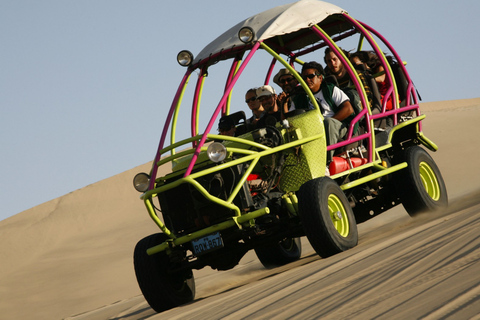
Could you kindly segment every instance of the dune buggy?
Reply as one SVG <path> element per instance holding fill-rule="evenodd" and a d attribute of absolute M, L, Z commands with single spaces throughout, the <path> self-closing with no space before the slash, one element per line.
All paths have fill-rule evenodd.
<path fill-rule="evenodd" d="M 447 191 L 439 169 L 425 149 L 436 151 L 438 147 L 422 133 L 422 121 L 426 117 L 420 113 L 417 92 L 402 60 L 387 40 L 373 28 L 351 17 L 347 12 L 332 4 L 311 0 L 303 0 L 291 4 L 279 6 L 251 17 L 237 24 L 209 44 L 195 57 L 188 51 L 181 51 L 176 58 L 186 71 L 168 112 L 157 152 L 150 173 L 140 173 L 134 179 L 135 188 L 140 191 L 148 212 L 161 231 L 139 241 L 134 252 L 134 267 L 141 291 L 152 308 L 158 312 L 192 301 L 195 294 L 193 270 L 208 266 L 221 271 L 235 267 L 246 252 L 253 249 L 263 265 L 268 268 L 282 265 L 301 258 L 300 238 L 305 236 L 322 259 L 357 246 L 358 236 L 357 225 L 401 203 L 411 216 L 445 207 L 447 203 Z M 305 61 L 323 61 L 323 49 L 329 47 L 345 65 L 359 97 L 360 109 L 352 120 L 346 138 L 333 145 L 326 145 L 323 118 L 316 100 L 298 72 Z M 243 98 L 248 88 L 269 83 L 278 68 L 286 68 L 299 82 L 315 106 L 313 110 L 286 114 L 283 120 L 261 128 L 247 128 L 245 121 Z M 373 92 L 373 99 L 369 99 L 358 71 L 349 60 L 340 46 L 358 51 L 369 50 L 379 56 L 389 86 L 383 98 Z M 225 136 L 215 133 L 220 116 L 235 115 L 236 136 Z M 187 92 L 191 93 L 189 121 L 185 122 L 180 108 Z M 187 131 L 191 134 L 176 142 L 176 134 Z M 332 150 L 335 156 L 327 164 L 327 152 Z M 211 80 L 211 94 L 206 94 L 207 80 Z M 187 83 L 195 80 L 195 86 L 188 92 Z M 164 175 L 159 168 L 170 166 Z"/>

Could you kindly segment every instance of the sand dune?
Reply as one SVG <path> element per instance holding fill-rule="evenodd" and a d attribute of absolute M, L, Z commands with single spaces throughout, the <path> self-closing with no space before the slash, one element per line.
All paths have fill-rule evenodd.
<path fill-rule="evenodd" d="M 357 248 L 322 261 L 315 255 L 304 239 L 304 258 L 293 264 L 272 270 L 264 270 L 253 254 L 248 254 L 235 269 L 225 272 L 214 272 L 206 268 L 195 273 L 197 281 L 197 302 L 157 315 L 145 302 L 136 283 L 132 263 L 133 248 L 138 240 L 158 230 L 148 217 L 138 193 L 133 189 L 131 181 L 136 172 L 149 170 L 150 164 L 143 165 L 86 187 L 18 214 L 0 222 L 0 319 L 114 319 L 165 318 L 174 319 L 231 317 L 268 318 L 288 316 L 300 319 L 310 317 L 334 318 L 387 316 L 396 314 L 400 317 L 416 315 L 434 319 L 452 312 L 459 316 L 480 313 L 478 262 L 478 238 L 473 230 L 478 230 L 479 206 L 467 201 L 466 196 L 472 194 L 475 201 L 478 197 L 475 191 L 480 189 L 480 171 L 477 164 L 479 153 L 476 141 L 480 130 L 476 123 L 480 117 L 480 98 L 422 104 L 422 112 L 427 115 L 424 125 L 424 133 L 440 147 L 439 151 L 432 154 L 443 174 L 452 203 L 469 204 L 422 223 L 410 219 L 403 209 L 398 207 L 360 226 L 360 242 Z M 226 304 L 238 305 L 226 314 L 207 312 Z M 332 275 L 340 269 L 351 274 L 341 280 Z M 446 301 L 442 310 L 434 301 Z M 328 298 L 327 291 L 343 298 Z M 374 298 L 372 293 L 380 294 L 383 298 Z M 224 293 L 226 288 L 239 288 Z M 274 301 L 283 301 L 283 308 L 279 305 Z M 457 306 L 469 306 L 466 310 Z M 405 310 L 416 311 L 409 314 Z"/>

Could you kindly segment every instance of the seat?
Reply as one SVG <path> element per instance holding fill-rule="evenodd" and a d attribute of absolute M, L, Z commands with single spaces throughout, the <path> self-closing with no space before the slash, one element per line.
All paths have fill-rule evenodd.
<path fill-rule="evenodd" d="M 235 136 L 238 136 L 243 134 L 247 132 L 246 116 L 244 111 L 239 111 L 223 117 L 230 118 L 231 118 L 236 127 Z"/>

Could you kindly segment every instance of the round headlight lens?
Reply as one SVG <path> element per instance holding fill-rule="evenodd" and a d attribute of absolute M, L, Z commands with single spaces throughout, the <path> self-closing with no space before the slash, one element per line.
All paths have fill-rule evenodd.
<path fill-rule="evenodd" d="M 133 181 L 134 187 L 137 191 L 141 192 L 145 192 L 148 190 L 150 177 L 148 174 L 144 173 L 139 173 L 134 177 Z"/>
<path fill-rule="evenodd" d="M 238 35 L 239 39 L 244 43 L 249 43 L 253 41 L 254 39 L 255 34 L 252 28 L 248 27 L 244 27 L 239 31 Z"/>
<path fill-rule="evenodd" d="M 177 62 L 182 66 L 189 66 L 193 61 L 193 55 L 190 51 L 184 50 L 180 52 L 179 52 L 177 56 Z"/>
<path fill-rule="evenodd" d="M 223 161 L 226 157 L 227 153 L 226 147 L 222 144 L 218 142 L 214 142 L 208 146 L 207 151 L 208 156 L 210 160 L 216 163 Z"/>

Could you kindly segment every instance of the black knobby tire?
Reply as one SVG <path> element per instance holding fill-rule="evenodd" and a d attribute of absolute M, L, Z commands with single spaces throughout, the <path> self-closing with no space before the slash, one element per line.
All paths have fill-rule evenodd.
<path fill-rule="evenodd" d="M 194 299 L 195 291 L 195 284 L 193 275 L 191 270 L 174 273 L 169 272 L 170 266 L 170 262 L 166 253 L 162 252 L 149 256 L 146 252 L 146 250 L 165 241 L 168 237 L 162 233 L 148 236 L 137 243 L 134 252 L 134 266 L 138 284 L 146 300 L 153 309 L 157 312 L 161 312 L 189 302 Z"/>
<path fill-rule="evenodd" d="M 272 268 L 284 265 L 291 262 L 298 260 L 301 256 L 302 251 L 301 246 L 301 238 L 287 238 L 274 245 L 255 248 L 255 252 L 258 258 L 262 264 L 265 268 Z"/>
<path fill-rule="evenodd" d="M 354 215 L 351 207 L 345 195 L 336 182 L 327 177 L 323 177 L 311 180 L 302 185 L 298 192 L 299 204 L 299 213 L 305 233 L 310 243 L 316 252 L 323 258 L 345 251 L 356 246 L 358 242 L 358 231 Z"/>
<path fill-rule="evenodd" d="M 448 197 L 445 183 L 441 174 L 435 162 L 427 152 L 422 148 L 418 146 L 413 146 L 406 149 L 402 156 L 401 160 L 408 162 L 408 167 L 397 174 L 395 180 L 397 191 L 404 207 L 410 216 L 415 216 L 423 212 L 429 212 L 448 207 Z"/>

